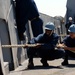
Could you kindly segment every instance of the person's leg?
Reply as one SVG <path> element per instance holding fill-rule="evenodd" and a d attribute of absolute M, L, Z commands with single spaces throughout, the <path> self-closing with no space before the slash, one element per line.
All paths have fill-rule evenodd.
<path fill-rule="evenodd" d="M 34 57 L 36 52 L 37 52 L 35 48 L 28 48 L 27 53 L 29 59 L 28 62 L 28 67 L 29 69 L 34 68 L 33 57 Z"/>
<path fill-rule="evenodd" d="M 31 22 L 31 26 L 34 38 L 35 37 L 39 36 L 38 35 L 43 33 L 43 23 L 42 19 L 38 17 L 39 18 L 37 18 L 32 21 Z"/>
<path fill-rule="evenodd" d="M 45 49 L 41 50 L 40 51 L 41 63 L 44 65 L 42 66 L 48 67 L 49 65 L 47 62 L 47 60 L 54 60 L 54 56 L 53 53 L 54 55 L 54 50 L 43 50 Z"/>
<path fill-rule="evenodd" d="M 45 58 L 48 60 L 52 60 L 62 58 L 64 55 L 64 50 L 47 50 L 49 51 L 45 52 Z"/>
<path fill-rule="evenodd" d="M 75 58 L 75 53 L 74 53 L 70 51 L 66 52 L 68 53 L 68 57 L 69 55 L 70 57 Z"/>
<path fill-rule="evenodd" d="M 29 3 L 29 20 L 31 21 L 31 25 L 32 31 L 34 37 L 37 37 L 38 35 L 43 33 L 43 20 L 39 17 L 40 15 L 38 9 L 34 0 L 31 0 L 27 3 Z"/>
<path fill-rule="evenodd" d="M 16 16 L 15 14 L 16 18 L 16 21 L 18 33 L 19 40 L 25 40 L 24 32 L 26 31 L 26 27 L 25 26 L 28 21 L 28 19 L 29 13 L 28 15 L 29 11 L 29 0 L 15 0 L 16 2 L 16 7 L 15 12 L 16 10 Z"/>
<path fill-rule="evenodd" d="M 63 60 L 62 65 L 67 65 L 68 63 L 68 57 L 67 53 L 64 53 L 66 52 L 62 49 L 58 49 L 60 50 L 54 50 L 49 52 L 49 54 L 47 58 L 49 59 L 47 60 L 52 60 L 62 58 L 65 56 L 64 61 Z"/>
<path fill-rule="evenodd" d="M 40 54 L 42 59 L 41 60 L 42 64 L 48 66 L 49 66 L 47 62 L 47 60 L 52 60 L 62 58 L 64 55 L 64 50 L 40 50 Z"/>
<path fill-rule="evenodd" d="M 68 50 L 65 50 L 65 54 L 64 61 L 63 60 L 62 65 L 68 65 L 69 64 L 68 61 L 68 56 L 71 57 L 75 58 L 75 53 L 72 52 Z"/>
<path fill-rule="evenodd" d="M 65 50 L 64 60 L 61 64 L 64 66 L 69 64 L 68 61 L 68 50 Z"/>
<path fill-rule="evenodd" d="M 65 50 L 52 50 L 50 51 L 49 51 L 47 59 L 50 60 L 58 59 L 63 57 L 65 52 L 63 51 Z"/>
<path fill-rule="evenodd" d="M 28 64 L 28 68 L 30 69 L 34 68 L 33 58 L 34 58 L 37 52 L 38 55 L 38 51 L 41 49 L 37 48 L 28 48 L 27 51 L 28 59 L 29 57 Z"/>
<path fill-rule="evenodd" d="M 53 51 L 55 52 L 52 54 L 54 59 L 58 59 L 64 57 L 65 51 L 62 49 L 58 49 Z"/>
<path fill-rule="evenodd" d="M 47 59 L 42 58 L 40 61 L 44 67 L 48 67 L 50 65 L 47 63 Z"/>
<path fill-rule="evenodd" d="M 49 65 L 47 62 L 47 57 L 48 51 L 43 49 L 38 49 L 39 58 L 40 56 L 41 60 L 40 61 L 44 67 L 48 67 Z"/>

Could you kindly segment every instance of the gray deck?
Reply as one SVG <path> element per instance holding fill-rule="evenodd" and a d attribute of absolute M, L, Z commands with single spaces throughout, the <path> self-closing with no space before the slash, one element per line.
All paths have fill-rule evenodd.
<path fill-rule="evenodd" d="M 51 61 L 48 61 L 48 62 L 50 66 L 48 67 L 43 67 L 41 63 L 40 62 L 40 58 L 34 58 L 34 62 L 35 68 L 31 70 L 26 70 L 26 68 L 28 60 L 27 60 L 21 64 L 23 65 L 21 66 L 20 66 L 14 71 L 10 72 L 10 75 L 75 75 L 75 61 L 73 60 L 69 60 L 69 64 L 71 65 L 67 66 L 61 66 L 61 61 L 62 63 L 63 59 L 59 59 Z"/>

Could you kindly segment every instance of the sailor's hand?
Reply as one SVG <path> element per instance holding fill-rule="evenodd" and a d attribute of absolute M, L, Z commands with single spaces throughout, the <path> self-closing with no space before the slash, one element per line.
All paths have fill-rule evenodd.
<path fill-rule="evenodd" d="M 30 44 L 26 44 L 25 43 L 24 48 L 28 48 L 28 45 Z"/>
<path fill-rule="evenodd" d="M 38 48 L 42 45 L 39 43 L 35 43 L 37 44 L 26 44 L 25 43 L 24 48 L 33 47 Z"/>
<path fill-rule="evenodd" d="M 55 47 L 60 48 L 64 48 L 67 47 L 63 44 L 59 44 Z"/>
<path fill-rule="evenodd" d="M 36 43 L 35 46 L 35 48 L 38 48 L 42 45 L 40 43 Z"/>

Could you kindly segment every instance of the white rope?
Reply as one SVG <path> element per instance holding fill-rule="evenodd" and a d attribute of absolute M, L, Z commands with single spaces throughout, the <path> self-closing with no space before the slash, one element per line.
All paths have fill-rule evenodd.
<path fill-rule="evenodd" d="M 16 45 L 2 45 L 3 48 L 7 48 L 16 47 L 25 47 L 23 48 L 28 47 L 34 47 L 38 44 L 24 44 L 18 45 L 14 44 Z"/>

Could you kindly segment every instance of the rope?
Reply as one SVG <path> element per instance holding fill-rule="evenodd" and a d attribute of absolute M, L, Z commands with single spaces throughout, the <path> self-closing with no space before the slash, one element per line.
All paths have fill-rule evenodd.
<path fill-rule="evenodd" d="M 1 47 L 5 48 L 9 48 L 14 47 L 12 48 L 19 47 L 25 47 L 23 48 L 30 47 L 34 47 L 38 45 L 36 44 L 24 44 L 18 45 L 14 44 L 16 45 L 2 45 Z"/>

